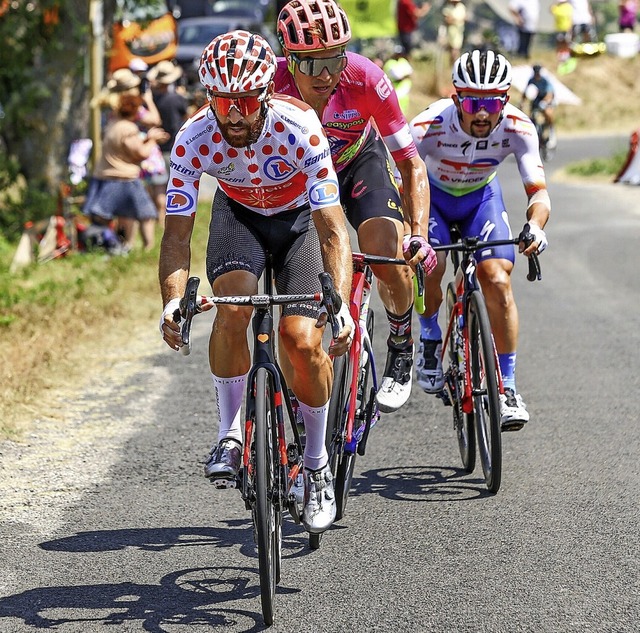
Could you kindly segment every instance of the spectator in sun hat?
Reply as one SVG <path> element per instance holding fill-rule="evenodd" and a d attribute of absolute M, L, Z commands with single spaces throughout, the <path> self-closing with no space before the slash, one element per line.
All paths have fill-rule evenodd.
<path fill-rule="evenodd" d="M 162 179 L 160 177 L 151 181 L 155 186 L 154 200 L 160 213 L 159 220 L 160 225 L 164 226 L 165 196 L 166 184 L 168 180 L 169 165 L 171 152 L 176 135 L 186 120 L 189 104 L 188 100 L 177 90 L 175 84 L 182 76 L 183 72 L 181 68 L 170 61 L 166 60 L 158 63 L 146 74 L 151 84 L 154 101 L 160 115 L 162 128 L 169 134 L 169 138 L 160 144 L 166 167 L 166 172 Z"/>

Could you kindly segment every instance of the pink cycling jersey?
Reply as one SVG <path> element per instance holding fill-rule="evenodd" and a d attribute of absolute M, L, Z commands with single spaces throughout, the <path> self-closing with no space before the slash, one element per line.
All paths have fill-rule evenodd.
<path fill-rule="evenodd" d="M 410 123 L 410 129 L 421 157 L 425 160 L 431 184 L 454 196 L 461 196 L 481 188 L 493 179 L 499 166 L 508 155 L 514 154 L 526 192 L 529 197 L 537 191 L 546 189 L 545 173 L 540 155 L 535 127 L 529 118 L 519 109 L 507 103 L 502 120 L 487 138 L 475 138 L 464 132 L 460 127 L 457 109 L 452 99 L 443 99 L 436 102 L 413 119 Z"/>
<path fill-rule="evenodd" d="M 269 101 L 263 129 L 257 141 L 248 147 L 234 148 L 223 139 L 216 120 L 208 106 L 201 108 L 186 122 L 178 133 L 172 150 L 167 197 L 167 214 L 189 216 L 196 212 L 200 176 L 206 173 L 216 178 L 219 186 L 229 197 L 258 214 L 269 216 L 308 204 L 315 210 L 339 203 L 338 183 L 327 140 L 320 122 L 312 109 L 304 103 L 286 96 L 277 95 Z"/>
<path fill-rule="evenodd" d="M 335 167 L 338 172 L 351 162 L 363 146 L 372 125 L 372 118 L 384 142 L 396 162 L 417 155 L 417 151 L 391 82 L 383 71 L 369 59 L 354 53 L 347 53 L 348 63 L 322 114 L 322 122 L 329 141 Z M 301 99 L 301 95 L 287 66 L 287 59 L 279 58 L 275 81 L 276 92 L 285 94 Z"/>

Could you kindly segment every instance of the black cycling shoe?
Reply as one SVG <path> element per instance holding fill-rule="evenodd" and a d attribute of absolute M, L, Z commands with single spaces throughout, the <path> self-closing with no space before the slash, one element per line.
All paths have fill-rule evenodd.
<path fill-rule="evenodd" d="M 225 438 L 218 443 L 211 451 L 208 459 L 205 464 L 204 471 L 205 476 L 218 488 L 235 488 L 237 484 L 237 478 L 241 463 L 242 449 L 241 443 L 232 438 Z"/>

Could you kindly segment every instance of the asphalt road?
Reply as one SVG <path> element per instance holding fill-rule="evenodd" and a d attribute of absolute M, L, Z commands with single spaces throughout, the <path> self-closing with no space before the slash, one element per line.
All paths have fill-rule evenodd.
<path fill-rule="evenodd" d="M 274 632 L 355 633 L 375 631 L 448 633 L 507 632 L 632 632 L 640 630 L 638 507 L 640 498 L 638 411 L 640 400 L 640 338 L 638 252 L 640 233 L 640 189 L 621 185 L 561 182 L 552 173 L 565 161 L 626 147 L 626 138 L 565 139 L 549 168 L 553 213 L 548 229 L 550 247 L 541 258 L 543 282 L 527 283 L 524 259 L 517 266 L 513 278 L 522 322 L 517 382 L 533 418 L 523 431 L 504 435 L 503 485 L 497 496 L 486 495 L 479 470 L 469 476 L 462 473 L 449 409 L 414 386 L 411 401 L 397 413 L 384 416 L 371 435 L 366 456 L 359 458 L 346 517 L 325 535 L 320 551 L 309 551 L 305 532 L 287 519 L 281 584 L 278 590 Z M 205 349 L 210 316 L 204 314 L 195 327 L 195 349 L 189 358 L 173 353 L 161 343 L 156 329 L 96 362 L 92 389 L 51 396 L 53 418 L 39 421 L 25 444 L 0 443 L 0 633 L 18 633 L 43 629 L 64 633 L 103 631 L 170 633 L 218 630 L 228 632 L 262 631 L 256 556 L 249 515 L 236 491 L 216 491 L 203 479 L 201 461 L 215 436 L 216 423 Z M 506 163 L 500 175 L 515 231 L 524 219 L 524 194 L 513 162 Z M 378 364 L 382 366 L 385 332 L 380 303 L 376 303 Z"/>

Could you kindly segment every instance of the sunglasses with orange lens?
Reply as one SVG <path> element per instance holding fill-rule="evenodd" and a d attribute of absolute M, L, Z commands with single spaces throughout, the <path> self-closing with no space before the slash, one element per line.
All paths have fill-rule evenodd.
<path fill-rule="evenodd" d="M 231 108 L 235 107 L 243 117 L 249 116 L 257 111 L 261 106 L 264 100 L 264 92 L 254 96 L 246 96 L 230 97 L 226 96 L 210 95 L 211 102 L 217 114 L 225 117 L 229 115 Z"/>

